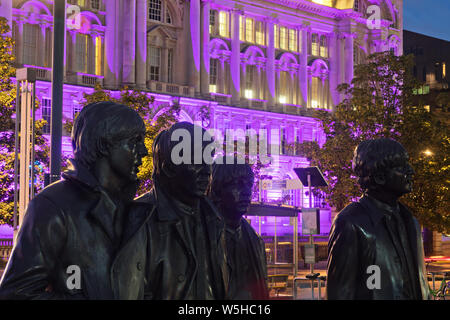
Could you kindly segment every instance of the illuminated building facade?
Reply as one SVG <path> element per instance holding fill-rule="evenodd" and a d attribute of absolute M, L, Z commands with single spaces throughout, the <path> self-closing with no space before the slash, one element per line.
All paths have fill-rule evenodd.
<path fill-rule="evenodd" d="M 363 62 L 366 56 L 377 51 L 392 50 L 397 54 L 402 54 L 402 0 L 170 0 L 68 0 L 65 60 L 64 117 L 70 119 L 77 112 L 84 93 L 91 93 L 95 83 L 100 83 L 114 95 L 124 85 L 142 90 L 155 97 L 155 105 L 178 103 L 182 106 L 181 120 L 200 122 L 199 107 L 208 106 L 211 112 L 210 127 L 218 129 L 277 129 L 279 134 L 269 140 L 269 144 L 280 144 L 279 166 L 268 168 L 268 173 L 276 179 L 297 179 L 292 168 L 309 165 L 306 159 L 283 147 L 288 143 L 316 140 L 323 144 L 324 138 L 317 121 L 311 117 L 311 109 L 324 109 L 332 111 L 342 98 L 336 89 L 338 84 L 352 81 L 354 64 Z M 3 13 L 11 23 L 17 67 L 26 66 L 38 69 L 37 95 L 42 102 L 37 116 L 50 120 L 51 92 L 52 1 L 23 0 L 3 1 Z M 265 193 L 266 199 L 288 199 L 287 204 L 300 206 L 309 205 L 301 190 L 271 190 Z M 379 8 L 380 16 L 375 27 L 370 17 L 370 6 Z M 63 151 L 71 152 L 67 131 L 63 143 Z M 327 224 L 332 221 L 328 211 Z"/>

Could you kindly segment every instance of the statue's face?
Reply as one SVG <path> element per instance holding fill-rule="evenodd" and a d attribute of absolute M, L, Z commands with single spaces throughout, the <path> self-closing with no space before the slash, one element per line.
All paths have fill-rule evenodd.
<path fill-rule="evenodd" d="M 221 186 L 220 197 L 221 206 L 223 210 L 223 214 L 232 215 L 230 218 L 241 216 L 247 213 L 251 200 L 252 191 L 253 183 L 253 177 L 248 174 L 242 174 L 237 177 L 228 183 Z"/>
<path fill-rule="evenodd" d="M 413 178 L 414 172 L 412 168 L 408 162 L 407 155 L 400 160 L 392 167 L 387 170 L 385 176 L 385 182 L 384 186 L 385 190 L 394 194 L 399 197 L 403 195 L 412 191 Z"/>
<path fill-rule="evenodd" d="M 116 176 L 127 182 L 132 182 L 137 180 L 138 167 L 142 164 L 142 158 L 148 154 L 147 149 L 144 143 L 144 132 L 142 132 L 121 140 L 119 141 L 111 148 L 109 158 L 109 163 Z"/>
<path fill-rule="evenodd" d="M 175 180 L 177 192 L 181 192 L 187 195 L 194 197 L 201 197 L 205 195 L 206 190 L 208 186 L 211 169 L 211 165 L 203 164 L 183 164 L 175 166 L 175 174 L 176 180 Z"/>

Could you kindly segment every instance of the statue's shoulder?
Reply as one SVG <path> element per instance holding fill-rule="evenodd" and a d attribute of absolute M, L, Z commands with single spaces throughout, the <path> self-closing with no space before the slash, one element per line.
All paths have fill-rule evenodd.
<path fill-rule="evenodd" d="M 349 204 L 336 215 L 334 222 L 337 225 L 344 225 L 348 224 L 357 225 L 363 225 L 367 223 L 367 216 L 364 207 L 358 202 L 353 202 Z"/>
<path fill-rule="evenodd" d="M 81 184 L 71 180 L 62 179 L 49 185 L 42 190 L 36 197 L 38 199 L 45 197 L 56 204 L 57 206 L 64 207 L 68 205 L 78 204 L 85 201 L 88 197 L 92 196 L 92 192 Z"/>

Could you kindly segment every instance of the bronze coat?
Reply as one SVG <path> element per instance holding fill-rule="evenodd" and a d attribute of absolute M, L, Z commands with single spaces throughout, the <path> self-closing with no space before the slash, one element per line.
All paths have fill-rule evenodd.
<path fill-rule="evenodd" d="M 154 189 L 136 200 L 150 205 L 152 213 L 148 225 L 150 244 L 150 249 L 148 254 L 150 258 L 147 271 L 148 277 L 148 285 L 151 299 L 162 300 L 182 300 L 188 298 L 188 293 L 193 285 L 198 266 L 194 253 L 195 249 L 193 244 L 188 242 L 184 233 L 182 222 L 169 204 L 169 200 Z M 215 299 L 225 299 L 227 294 L 228 276 L 228 267 L 225 254 L 224 221 L 208 198 L 202 198 L 201 203 L 202 211 L 205 215 L 207 229 L 205 236 L 211 248 L 209 252 L 210 262 L 212 291 Z"/>
<path fill-rule="evenodd" d="M 98 188 L 95 180 L 85 168 L 78 166 L 76 170 L 64 175 L 64 179 L 48 186 L 31 201 L 28 208 L 13 251 L 0 284 L 0 299 L 144 299 L 145 270 L 147 246 L 147 236 L 145 224 L 150 216 L 146 206 L 136 203 L 126 215 L 122 241 L 118 250 L 112 243 L 113 231 L 112 213 L 117 208 L 105 192 Z M 66 284 L 68 278 L 71 274 L 66 271 L 71 264 L 79 266 L 81 273 L 81 288 L 70 290 Z"/>
<path fill-rule="evenodd" d="M 383 214 L 372 205 L 367 197 L 363 197 L 360 201 L 349 205 L 340 212 L 336 217 L 330 232 L 328 246 L 328 260 L 327 293 L 328 299 L 361 300 L 394 300 L 402 298 L 403 276 L 400 261 L 386 226 L 383 222 Z M 421 230 L 417 221 L 403 204 L 399 204 L 403 214 L 406 218 L 404 222 L 407 232 L 415 268 L 414 272 L 418 275 L 416 282 L 417 287 L 422 299 L 428 299 L 428 284 L 426 280 Z M 367 278 L 372 275 L 366 270 L 371 264 L 380 266 L 381 284 L 381 289 L 369 289 L 367 285 Z"/>

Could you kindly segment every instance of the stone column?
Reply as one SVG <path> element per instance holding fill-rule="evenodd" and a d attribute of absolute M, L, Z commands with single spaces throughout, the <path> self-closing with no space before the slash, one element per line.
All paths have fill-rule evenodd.
<path fill-rule="evenodd" d="M 210 66 L 209 41 L 210 41 L 209 27 L 210 11 L 210 0 L 202 0 L 201 7 L 201 29 L 200 27 L 201 35 L 201 47 L 200 56 L 201 64 L 200 73 L 201 91 L 202 95 L 209 95 L 209 88 Z"/>
<path fill-rule="evenodd" d="M 257 78 L 255 82 L 254 80 L 254 86 L 255 98 L 260 99 L 260 93 L 262 89 L 262 84 L 261 77 L 262 75 L 260 62 L 257 62 L 257 66 L 256 64 L 257 70 Z"/>
<path fill-rule="evenodd" d="M 231 10 L 231 55 L 230 64 L 231 84 L 232 104 L 238 104 L 240 100 L 241 83 L 240 82 L 240 51 L 239 28 L 239 19 L 241 12 L 238 10 Z"/>
<path fill-rule="evenodd" d="M 189 3 L 189 20 L 188 25 L 190 29 L 189 36 L 187 40 L 188 42 L 188 82 L 190 86 L 194 87 L 196 95 L 200 93 L 200 41 L 201 43 L 200 34 L 200 26 L 201 22 L 200 11 L 200 0 L 191 0 Z"/>
<path fill-rule="evenodd" d="M 267 50 L 266 71 L 267 85 L 268 89 L 267 98 L 267 102 L 268 106 L 273 107 L 276 102 L 275 73 L 275 53 L 274 24 L 277 22 L 273 19 L 268 18 L 270 19 L 266 19 L 266 25 L 267 43 L 268 47 Z"/>
<path fill-rule="evenodd" d="M 340 103 L 340 99 L 339 94 L 336 88 L 340 83 L 338 78 L 339 72 L 339 48 L 338 44 L 339 42 L 337 33 L 333 31 L 333 33 L 329 35 L 328 39 L 329 47 L 329 61 L 330 67 L 329 65 L 330 70 L 329 77 L 329 87 L 330 93 L 332 100 L 333 107 Z"/>
<path fill-rule="evenodd" d="M 122 30 L 121 25 L 122 10 L 120 5 L 122 1 L 118 0 L 110 0 L 105 2 L 106 12 L 105 50 L 105 65 L 104 63 L 105 73 L 104 84 L 107 89 L 113 89 L 118 87 L 120 83 L 122 58 L 123 50 L 119 50 L 122 46 L 121 39 Z"/>
<path fill-rule="evenodd" d="M 136 3 L 136 67 L 135 71 L 136 79 L 136 87 L 140 89 L 146 88 L 147 66 L 146 67 L 147 47 L 147 0 L 137 0 Z"/>
<path fill-rule="evenodd" d="M 136 81 L 135 76 L 135 66 L 136 30 L 136 0 L 130 0 L 128 1 L 123 1 L 123 17 L 122 21 L 123 23 L 123 27 L 121 31 L 123 32 L 123 43 L 122 41 L 123 54 L 122 59 L 123 57 L 123 71 L 122 78 L 123 84 L 127 85 L 134 86 Z"/>
<path fill-rule="evenodd" d="M 76 60 L 76 38 L 77 32 L 74 30 L 70 30 L 69 33 L 69 40 L 68 38 L 70 44 L 68 47 L 71 49 L 67 50 L 67 57 L 68 61 L 67 64 L 67 68 L 66 68 L 69 73 L 75 73 L 77 69 Z"/>
<path fill-rule="evenodd" d="M 17 32 L 15 41 L 16 51 L 16 63 L 23 64 L 23 22 L 21 21 L 17 21 Z"/>
<path fill-rule="evenodd" d="M 44 67 L 45 65 L 46 56 L 47 52 L 46 39 L 46 35 L 47 25 L 44 23 L 40 23 L 42 24 L 39 24 L 41 34 L 40 39 L 38 37 L 38 50 L 37 54 L 38 58 L 37 61 L 37 65 L 40 66 Z"/>
<path fill-rule="evenodd" d="M 301 50 L 300 57 L 298 74 L 299 84 L 299 101 L 301 101 L 301 105 L 306 108 L 308 104 L 308 76 L 307 72 L 308 56 L 308 41 L 310 30 L 308 23 L 304 23 L 299 29 L 299 35 L 301 32 L 300 43 Z"/>
<path fill-rule="evenodd" d="M 349 84 L 350 84 L 353 78 L 354 64 L 353 58 L 354 48 L 354 35 L 350 33 L 346 35 L 345 42 L 345 82 Z"/>

